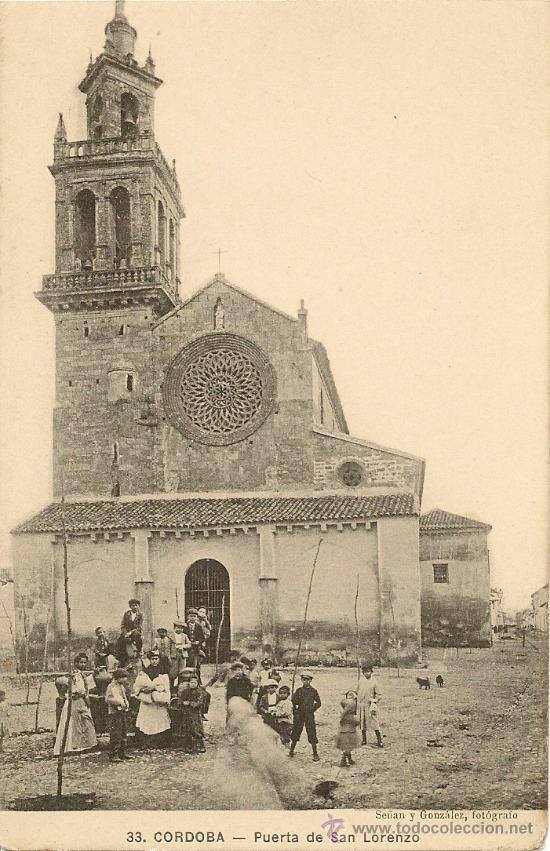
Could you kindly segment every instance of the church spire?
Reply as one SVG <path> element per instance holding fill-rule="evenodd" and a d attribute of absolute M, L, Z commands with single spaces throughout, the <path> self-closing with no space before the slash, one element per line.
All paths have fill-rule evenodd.
<path fill-rule="evenodd" d="M 105 49 L 124 57 L 129 55 L 133 55 L 137 36 L 137 32 L 129 23 L 125 15 L 124 8 L 124 0 L 116 0 L 114 18 L 108 22 L 105 28 L 106 40 Z"/>
<path fill-rule="evenodd" d="M 67 135 L 63 117 L 63 113 L 59 113 L 59 117 L 57 126 L 54 137 L 54 142 L 67 142 Z"/>
<path fill-rule="evenodd" d="M 127 22 L 124 12 L 125 0 L 115 0 L 115 20 L 121 20 Z"/>

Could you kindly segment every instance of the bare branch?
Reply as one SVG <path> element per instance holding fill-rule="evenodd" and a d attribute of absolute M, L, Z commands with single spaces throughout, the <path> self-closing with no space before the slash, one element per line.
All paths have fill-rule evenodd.
<path fill-rule="evenodd" d="M 294 690 L 295 682 L 301 649 L 303 641 L 304 634 L 307 617 L 308 606 L 312 588 L 312 584 L 320 548 L 324 539 L 320 538 L 315 555 L 311 572 L 305 606 L 304 614 L 298 647 L 296 655 L 291 687 L 291 693 L 294 694 Z"/>

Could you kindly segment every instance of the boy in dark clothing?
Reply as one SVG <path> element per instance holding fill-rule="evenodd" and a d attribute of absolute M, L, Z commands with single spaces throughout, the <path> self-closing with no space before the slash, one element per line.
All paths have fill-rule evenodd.
<path fill-rule="evenodd" d="M 199 682 L 201 682 L 201 660 L 207 657 L 204 650 L 206 641 L 202 626 L 198 618 L 198 614 L 196 609 L 192 608 L 188 610 L 187 619 L 187 625 L 184 631 L 188 636 L 191 646 L 188 659 L 189 666 L 196 669 Z"/>
<path fill-rule="evenodd" d="M 240 697 L 249 702 L 251 698 L 254 688 L 253 684 L 244 672 L 244 665 L 240 662 L 236 662 L 231 667 L 232 674 L 230 678 L 227 682 L 226 691 L 226 701 L 228 702 L 233 697 Z"/>
<path fill-rule="evenodd" d="M 308 741 L 312 745 L 313 761 L 319 761 L 317 746 L 318 741 L 314 714 L 321 705 L 321 701 L 318 692 L 311 684 L 313 678 L 311 674 L 305 672 L 301 674 L 302 686 L 295 691 L 292 700 L 294 715 L 293 727 L 291 737 L 291 745 L 289 756 L 294 756 L 295 747 L 300 738 L 305 724 Z"/>
<path fill-rule="evenodd" d="M 181 737 L 184 750 L 188 753 L 205 753 L 204 733 L 201 715 L 201 711 L 204 701 L 204 690 L 199 686 L 197 674 L 193 673 L 188 682 L 184 682 L 179 690 L 178 699 L 178 704 L 181 711 L 180 727 L 178 732 Z"/>
<path fill-rule="evenodd" d="M 108 708 L 110 727 L 109 761 L 115 761 L 131 759 L 126 753 L 127 727 L 127 720 L 129 705 L 125 687 L 128 683 L 128 673 L 123 669 L 118 669 L 113 672 L 113 679 L 107 687 L 105 698 Z"/>

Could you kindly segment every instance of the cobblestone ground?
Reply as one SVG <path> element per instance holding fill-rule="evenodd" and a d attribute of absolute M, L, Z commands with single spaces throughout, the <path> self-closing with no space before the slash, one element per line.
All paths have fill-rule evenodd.
<path fill-rule="evenodd" d="M 339 754 L 334 745 L 340 698 L 356 681 L 355 673 L 348 669 L 316 670 L 314 682 L 324 704 L 318 715 L 321 763 L 313 763 L 305 737 L 288 767 L 301 793 L 292 803 L 277 796 L 262 771 L 238 764 L 234 754 L 229 758 L 224 731 L 224 689 L 212 689 L 212 705 L 206 729 L 207 754 L 190 756 L 174 750 L 134 752 L 134 761 L 109 766 L 105 750 L 108 740 L 102 736 L 99 751 L 66 757 L 64 789 L 68 793 L 96 793 L 98 806 L 105 809 L 256 809 L 294 806 L 313 809 L 324 804 L 312 791 L 319 780 L 336 779 L 335 806 L 354 808 L 546 808 L 546 719 L 547 665 L 546 646 L 540 641 L 523 648 L 520 640 L 498 641 L 493 649 L 447 653 L 445 688 L 419 691 L 415 678 L 418 672 L 383 669 L 377 674 L 384 695 L 379 709 L 383 712 L 384 749 L 375 748 L 374 742 L 355 751 L 356 766 L 338 770 Z M 0 809 L 17 797 L 55 793 L 56 763 L 52 757 L 53 733 L 11 736 L 0 755 Z M 12 707 L 12 730 L 33 729 L 34 707 Z M 53 727 L 54 689 L 51 683 L 44 688 L 40 727 Z M 10 704 L 22 699 L 24 692 L 4 682 Z M 442 658 L 443 650 L 428 650 L 430 661 Z"/>

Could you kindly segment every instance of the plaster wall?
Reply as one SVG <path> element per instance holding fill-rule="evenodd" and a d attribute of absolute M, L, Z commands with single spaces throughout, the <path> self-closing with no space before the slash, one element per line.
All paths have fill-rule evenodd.
<path fill-rule="evenodd" d="M 456 643 L 477 646 L 488 646 L 491 642 L 491 598 L 490 575 L 487 541 L 487 532 L 483 530 L 465 530 L 453 532 L 422 532 L 420 536 L 420 558 L 423 643 L 429 645 L 452 644 Z M 434 564 L 448 564 L 448 582 L 434 582 Z"/>
<path fill-rule="evenodd" d="M 149 543 L 149 553 L 151 576 L 154 581 L 153 592 L 153 620 L 156 628 L 163 626 L 170 630 L 176 617 L 176 588 L 178 592 L 180 616 L 186 611 L 185 590 L 185 575 L 189 567 L 198 559 L 214 559 L 224 565 L 230 576 L 230 608 L 232 643 L 237 647 L 253 647 L 261 643 L 259 628 L 259 538 L 254 530 L 246 534 L 238 530 L 234 536 L 227 533 L 221 536 L 211 533 L 207 539 L 201 534 L 191 539 L 187 534 L 178 539 L 171 535 L 164 538 L 154 534 Z"/>
<path fill-rule="evenodd" d="M 400 518 L 381 518 L 377 520 L 379 582 L 381 603 L 380 652 L 383 659 L 391 660 L 398 659 L 404 664 L 412 664 L 418 659 L 421 641 L 421 616 L 418 517 L 402 517 Z"/>

